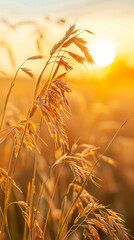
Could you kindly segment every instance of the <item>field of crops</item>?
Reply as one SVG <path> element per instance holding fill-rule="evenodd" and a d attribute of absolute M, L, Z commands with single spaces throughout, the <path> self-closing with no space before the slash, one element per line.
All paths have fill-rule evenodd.
<path fill-rule="evenodd" d="M 120 239 L 129 240 L 134 236 L 134 109 L 134 67 L 125 63 L 122 59 L 116 58 L 104 67 L 97 66 L 90 50 L 90 41 L 95 34 L 84 26 L 80 28 L 74 23 L 69 25 L 65 20 L 61 19 L 54 25 L 47 18 L 44 25 L 32 20 L 13 23 L 5 19 L 1 19 L 1 26 L 0 49 L 1 53 L 0 66 L 0 198 L 0 240 L 35 240 L 39 239 L 54 240 L 78 240 Z"/>

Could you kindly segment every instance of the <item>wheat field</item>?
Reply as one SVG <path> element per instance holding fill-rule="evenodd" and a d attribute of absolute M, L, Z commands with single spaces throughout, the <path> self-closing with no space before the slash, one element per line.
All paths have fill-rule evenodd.
<path fill-rule="evenodd" d="M 96 68 L 88 47 L 84 33 L 89 39 L 94 33 L 87 29 L 80 29 L 73 23 L 49 51 L 48 57 L 44 56 L 42 46 L 43 36 L 41 31 L 34 22 L 30 23 L 34 25 L 38 36 L 35 42 L 38 51 L 37 55 L 30 56 L 24 60 L 16 70 L 13 77 L 8 77 L 5 69 L 0 69 L 1 79 L 9 79 L 1 85 L 3 89 L 1 97 L 0 140 L 1 161 L 0 170 L 0 240 L 32 240 L 39 239 L 54 240 L 89 239 L 93 240 L 106 239 L 132 239 L 133 230 L 133 217 L 127 218 L 127 213 L 130 213 L 129 207 L 121 214 L 126 202 L 128 207 L 133 198 L 133 165 L 132 161 L 133 149 L 133 135 L 132 129 L 133 121 L 133 111 L 131 111 L 131 104 L 134 99 L 131 84 L 127 91 L 124 82 L 124 91 L 120 92 L 120 82 L 116 89 L 112 85 L 109 91 L 106 85 L 112 82 L 112 74 L 108 81 L 104 78 L 105 85 L 101 86 L 91 78 L 88 83 L 85 73 L 88 67 Z M 0 44 L 7 52 L 7 57 L 14 69 L 16 65 L 12 46 L 2 39 Z M 82 64 L 83 70 L 82 80 L 77 70 Z M 37 63 L 40 70 L 37 75 L 33 71 Z M 76 74 L 73 80 L 71 73 L 75 70 Z M 125 94 L 130 95 L 126 102 Z M 17 24 L 9 27 L 17 28 Z M 30 24 L 26 22 L 19 25 Z"/>

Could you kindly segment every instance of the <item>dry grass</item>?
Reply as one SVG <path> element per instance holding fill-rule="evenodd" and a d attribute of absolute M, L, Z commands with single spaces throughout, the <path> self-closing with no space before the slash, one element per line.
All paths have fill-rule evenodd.
<path fill-rule="evenodd" d="M 0 141 L 1 145 L 5 140 L 10 139 L 11 151 L 8 167 L 8 170 L 0 169 L 0 182 L 3 193 L 3 203 L 0 216 L 1 220 L 1 225 L 0 240 L 7 239 L 21 239 L 25 240 L 44 239 L 71 239 L 71 235 L 76 237 L 73 239 L 89 239 L 100 240 L 102 232 L 111 239 L 120 239 L 129 240 L 128 234 L 119 215 L 113 211 L 99 203 L 99 201 L 86 190 L 87 183 L 91 181 L 94 184 L 98 186 L 98 179 L 93 173 L 96 165 L 100 164 L 101 160 L 114 165 L 114 161 L 104 155 L 114 140 L 118 132 L 124 125 L 126 121 L 120 127 L 101 156 L 97 147 L 87 144 L 82 144 L 74 143 L 70 150 L 63 117 L 69 114 L 70 109 L 67 97 L 72 91 L 66 81 L 66 76 L 73 68 L 70 62 L 70 57 L 81 64 L 89 63 L 93 64 L 94 62 L 86 46 L 87 42 L 79 36 L 85 31 L 92 35 L 91 31 L 80 29 L 76 29 L 74 23 L 65 34 L 63 38 L 51 48 L 50 55 L 43 68 L 37 80 L 34 92 L 34 96 L 30 107 L 27 111 L 25 118 L 15 125 L 8 123 L 8 133 L 4 134 Z M 46 124 L 55 146 L 55 159 L 49 170 L 41 172 L 40 166 L 41 156 L 41 144 L 47 145 L 46 140 L 41 138 L 41 132 L 44 124 Z M 27 152 L 30 148 L 33 161 L 33 167 L 27 188 L 27 192 L 15 183 L 14 178 L 16 168 L 16 164 L 23 160 L 23 152 L 28 157 Z M 9 98 L 16 81 L 19 71 L 22 71 L 30 77 L 34 77 L 32 70 L 22 66 L 28 62 L 44 58 L 40 55 L 30 57 L 23 62 L 16 72 L 16 73 L 6 97 L 5 103 L 0 126 L 2 133 Z M 16 226 L 14 234 L 11 228 L 11 214 L 13 214 L 17 205 L 17 211 L 20 216 L 21 234 Z M 62 183 L 61 176 L 65 170 L 64 178 L 68 178 L 67 183 L 64 189 L 65 193 L 59 194 L 63 197 L 58 197 L 57 185 Z M 72 52 L 69 48 L 73 44 L 81 51 L 81 55 Z M 66 170 L 69 167 L 73 173 L 73 178 L 66 177 Z M 51 66 L 49 74 L 44 78 L 48 66 Z M 34 119 L 34 115 L 38 115 L 39 125 Z M 13 221 L 19 222 L 19 217 L 13 216 L 17 218 Z"/>

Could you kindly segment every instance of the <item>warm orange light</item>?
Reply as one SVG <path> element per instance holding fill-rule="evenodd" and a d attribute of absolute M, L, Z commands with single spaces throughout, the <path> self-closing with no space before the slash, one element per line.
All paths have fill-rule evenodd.
<path fill-rule="evenodd" d="M 108 42 L 102 41 L 100 42 L 98 42 L 94 44 L 91 48 L 91 54 L 93 58 L 96 65 L 101 66 L 106 66 L 110 64 L 114 61 L 115 55 L 115 50 L 112 44 Z"/>

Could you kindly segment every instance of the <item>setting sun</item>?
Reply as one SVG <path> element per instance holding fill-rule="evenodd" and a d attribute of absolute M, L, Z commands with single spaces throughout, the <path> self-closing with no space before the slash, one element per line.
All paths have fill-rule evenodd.
<path fill-rule="evenodd" d="M 93 0 L 28 0 L 0 0 L 0 134 L 0 240 L 108 240 L 134 240 L 134 30 L 134 0 Z"/>
<path fill-rule="evenodd" d="M 108 42 L 102 41 L 100 42 L 98 42 L 92 46 L 91 51 L 92 56 L 96 65 L 101 66 L 106 66 L 112 63 L 115 57 L 115 50 L 112 44 Z"/>

